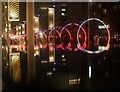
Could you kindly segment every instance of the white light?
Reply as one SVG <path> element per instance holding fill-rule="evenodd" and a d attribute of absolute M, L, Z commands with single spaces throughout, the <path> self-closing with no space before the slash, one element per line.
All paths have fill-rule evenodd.
<path fill-rule="evenodd" d="M 101 50 L 106 50 L 105 46 L 98 46 L 98 49 Z"/>
<path fill-rule="evenodd" d="M 11 24 L 9 24 L 9 27 L 11 27 Z"/>
<path fill-rule="evenodd" d="M 62 55 L 62 58 L 66 57 L 64 56 L 66 55 Z"/>
<path fill-rule="evenodd" d="M 40 44 L 40 48 L 42 48 L 42 44 Z"/>
<path fill-rule="evenodd" d="M 38 22 L 38 18 L 37 17 L 33 17 L 35 18 L 35 22 Z"/>
<path fill-rule="evenodd" d="M 42 34 L 41 30 L 39 34 L 42 39 L 43 36 L 43 32 Z"/>
<path fill-rule="evenodd" d="M 91 66 L 89 66 L 89 78 L 91 78 Z"/>
<path fill-rule="evenodd" d="M 47 63 L 49 61 L 42 61 L 42 63 Z"/>
<path fill-rule="evenodd" d="M 110 25 L 104 25 L 106 26 L 102 25 L 100 25 L 99 24 L 98 29 L 101 29 L 110 28 Z"/>
<path fill-rule="evenodd" d="M 5 32 L 7 32 L 7 28 L 5 28 Z"/>
<path fill-rule="evenodd" d="M 92 2 L 92 0 L 89 1 Z"/>
<path fill-rule="evenodd" d="M 55 71 L 55 68 L 53 68 L 53 71 Z"/>
<path fill-rule="evenodd" d="M 35 56 L 36 56 L 35 52 L 34 55 Z"/>
<path fill-rule="evenodd" d="M 104 9 L 105 15 L 106 13 L 106 9 Z"/>
<path fill-rule="evenodd" d="M 11 39 L 15 39 L 15 36 L 12 36 Z"/>
<path fill-rule="evenodd" d="M 25 34 L 25 31 L 22 31 L 22 34 Z"/>
<path fill-rule="evenodd" d="M 2 50 L 4 47 L 5 46 L 2 46 Z"/>
<path fill-rule="evenodd" d="M 65 11 L 65 9 L 61 9 L 61 11 Z"/>
<path fill-rule="evenodd" d="M 14 13 L 12 11 L 10 14 L 10 17 L 14 17 L 12 18 L 16 17 Z"/>
<path fill-rule="evenodd" d="M 55 8 L 55 5 L 52 6 Z"/>
<path fill-rule="evenodd" d="M 6 28 L 8 26 L 6 23 Z"/>
<path fill-rule="evenodd" d="M 44 35 L 43 34 L 40 30 L 40 36 Z"/>
<path fill-rule="evenodd" d="M 62 61 L 66 61 L 66 59 L 62 59 Z"/>
<path fill-rule="evenodd" d="M 78 78 L 78 82 L 80 82 L 80 78 Z"/>
<path fill-rule="evenodd" d="M 9 63 L 5 64 L 8 66 L 9 66 Z"/>
<path fill-rule="evenodd" d="M 47 72 L 47 75 L 50 76 L 52 75 L 52 72 Z"/>
<path fill-rule="evenodd" d="M 6 8 L 7 8 L 7 6 L 3 7 Z"/>
<path fill-rule="evenodd" d="M 65 16 L 65 14 L 63 13 L 60 14 L 63 16 Z"/>

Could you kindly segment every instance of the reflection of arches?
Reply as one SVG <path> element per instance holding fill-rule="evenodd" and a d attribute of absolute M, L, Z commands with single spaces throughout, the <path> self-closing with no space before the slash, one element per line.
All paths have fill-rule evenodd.
<path fill-rule="evenodd" d="M 38 40 L 39 44 L 47 44 L 47 37 L 43 32 L 40 36 L 40 33 L 38 36 Z"/>
<path fill-rule="evenodd" d="M 73 39 L 70 32 L 69 31 L 66 27 L 73 25 L 77 26 L 78 28 L 80 25 L 76 23 L 70 23 L 68 24 L 62 28 L 61 32 L 60 33 L 60 37 L 62 40 L 62 33 L 65 29 L 66 31 L 69 35 L 69 38 L 70 40 L 67 46 L 65 47 L 67 48 L 71 48 L 71 44 L 72 46 L 71 41 L 72 43 Z M 81 27 L 84 35 L 84 40 L 83 44 L 84 45 L 80 44 L 82 48 L 85 48 L 86 46 L 86 41 L 87 37 L 86 39 L 86 34 L 85 30 Z"/>
<path fill-rule="evenodd" d="M 68 29 L 65 28 L 63 28 L 60 33 L 61 42 L 62 42 L 61 45 L 63 48 L 70 48 L 71 47 L 71 44 L 70 41 L 72 37 L 71 37 L 71 33 L 68 31 Z M 65 35 L 65 37 L 64 36 L 62 36 L 63 31 L 65 29 L 68 34 L 68 36 L 67 36 L 67 34 Z M 65 33 L 64 34 L 65 34 Z M 68 37 L 69 36 L 69 37 Z M 63 38 L 62 37 L 63 37 Z M 64 40 L 64 41 L 63 41 Z M 67 43 L 67 44 L 66 43 Z M 66 44 L 66 45 L 65 44 Z"/>
<path fill-rule="evenodd" d="M 86 48 L 86 42 L 87 38 L 86 33 L 84 29 L 84 28 L 81 27 L 82 31 L 84 34 L 84 42 L 82 46 L 80 42 L 77 44 L 78 49 L 79 48 Z M 77 41 L 80 37 L 81 39 L 81 34 L 80 36 L 78 32 L 77 34 L 78 36 Z"/>
<path fill-rule="evenodd" d="M 46 48 L 47 46 L 48 41 L 47 43 L 47 37 L 45 33 L 41 31 L 38 31 L 35 35 L 36 39 L 35 37 L 35 40 L 37 44 L 35 45 L 41 48 Z"/>
<path fill-rule="evenodd" d="M 54 43 L 57 48 L 67 49 L 65 48 L 70 49 L 73 47 L 71 46 L 75 47 L 74 46 L 73 44 L 72 46 L 72 42 L 74 44 L 74 42 L 75 42 L 69 30 L 71 28 L 75 29 L 74 28 L 76 26 L 80 27 L 79 26 L 79 24 L 75 23 L 70 23 L 68 24 L 62 28 L 58 27 L 56 27 L 51 30 L 40 31 L 36 31 L 34 34 L 34 39 L 35 47 L 40 48 L 48 47 L 46 46 L 51 44 L 51 40 L 54 40 L 53 41 L 52 45 Z M 16 38 L 21 37 L 19 38 L 23 37 L 26 37 L 26 33 L 25 35 L 17 35 L 15 36 Z M 85 38 L 86 41 L 86 36 L 84 29 L 82 27 L 83 32 L 85 36 L 85 37 L 84 37 L 81 35 L 82 38 Z M 84 43 L 82 47 L 85 48 L 86 46 L 85 41 L 83 41 Z M 54 33 L 55 31 L 55 36 L 51 39 L 51 37 L 49 36 L 54 35 Z M 71 26 L 72 24 L 74 27 L 73 27 L 66 28 L 69 26 Z"/>
<path fill-rule="evenodd" d="M 54 29 L 53 29 L 49 32 L 48 39 L 49 44 L 54 44 L 54 45 L 58 44 L 59 46 L 60 42 L 60 32 L 59 34 L 58 30 L 57 31 L 55 27 Z M 56 36 L 55 32 L 56 34 L 57 32 L 58 36 Z M 52 33 L 53 33 L 53 34 L 52 35 Z"/>

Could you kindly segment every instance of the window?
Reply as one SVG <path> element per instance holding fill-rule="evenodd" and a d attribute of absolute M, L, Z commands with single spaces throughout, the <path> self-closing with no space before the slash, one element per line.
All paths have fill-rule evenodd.
<path fill-rule="evenodd" d="M 64 3 L 62 3 L 62 7 L 68 6 Z"/>
<path fill-rule="evenodd" d="M 62 8 L 61 11 L 66 11 L 66 9 Z"/>
<path fill-rule="evenodd" d="M 103 14 L 106 14 L 107 10 L 108 9 L 103 9 Z"/>
<path fill-rule="evenodd" d="M 65 16 L 65 13 L 61 13 L 62 16 Z"/>

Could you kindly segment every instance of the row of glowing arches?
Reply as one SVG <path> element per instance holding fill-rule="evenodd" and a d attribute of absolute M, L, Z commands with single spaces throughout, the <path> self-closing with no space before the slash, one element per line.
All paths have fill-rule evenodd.
<path fill-rule="evenodd" d="M 70 23 L 63 27 L 60 31 L 60 32 L 56 29 L 60 29 L 56 27 L 51 30 L 47 30 L 42 32 L 41 31 L 37 31 L 35 34 L 35 37 L 40 39 L 43 39 L 43 41 L 47 41 L 43 44 L 38 41 L 37 40 L 39 39 L 35 39 L 35 40 L 37 44 L 35 44 L 35 48 L 39 49 L 40 48 L 46 48 L 48 46 L 54 46 L 58 48 L 60 48 L 64 50 L 66 49 L 70 49 L 72 44 L 71 43 L 69 40 L 69 42 L 66 47 L 62 46 L 64 45 L 60 43 L 57 45 L 55 43 L 55 36 L 56 38 L 55 32 L 56 32 L 58 36 L 57 38 L 61 39 L 63 35 L 63 31 L 66 31 L 68 33 L 69 39 L 70 40 L 72 39 L 72 36 L 70 32 L 67 28 L 69 26 L 73 25 L 78 27 L 77 36 L 77 43 L 78 41 L 77 45 L 77 49 L 79 50 L 83 50 L 81 51 L 91 54 L 95 54 L 105 51 L 103 50 L 108 50 L 110 46 L 109 44 L 110 42 L 110 34 L 109 30 L 106 26 L 104 22 L 97 18 L 91 18 L 86 20 L 80 25 L 76 23 Z M 105 27 L 107 31 L 108 36 L 108 40 L 107 45 L 103 48 L 99 50 L 95 51 L 87 50 L 86 47 L 87 43 L 86 42 L 87 39 L 86 32 L 82 26 L 86 23 L 86 22 L 91 21 L 94 20 L 102 23 Z M 79 40 L 81 30 L 83 32 L 84 36 L 84 42 L 82 45 Z M 11 39 L 15 39 L 21 37 L 19 38 L 23 37 L 26 37 L 26 34 L 22 35 L 17 35 L 11 36 Z M 51 41 L 51 37 L 53 33 L 55 35 L 53 35 L 54 37 Z M 12 46 L 14 46 L 13 43 Z M 48 35 L 47 33 L 48 31 Z M 25 46 L 24 44 L 23 46 Z"/>
<path fill-rule="evenodd" d="M 61 39 L 63 34 L 63 31 L 66 31 L 68 33 L 69 39 L 70 40 L 73 39 L 72 38 L 71 34 L 67 28 L 66 27 L 71 25 L 75 25 L 79 27 L 79 24 L 75 23 L 69 23 L 69 24 L 62 28 L 63 29 L 59 32 L 57 29 L 57 27 L 49 31 L 49 30 L 42 32 L 40 31 L 35 32 L 34 36 L 35 38 L 35 42 L 34 40 L 35 44 L 35 48 L 46 48 L 48 43 L 50 45 L 48 46 L 53 46 L 55 44 L 57 48 L 60 48 L 64 50 L 66 49 L 70 49 L 71 45 L 70 41 L 69 41 L 69 42 L 65 48 L 61 43 L 57 45 L 56 45 L 54 41 L 52 44 L 51 36 L 52 32 L 54 34 L 56 32 L 58 36 L 59 39 Z M 22 35 L 13 35 L 10 37 L 12 41 L 13 39 L 15 42 L 16 38 L 18 41 L 19 39 L 21 39 L 19 40 L 24 39 L 24 43 L 26 38 L 26 34 Z M 26 47 L 25 44 L 23 45 L 17 45 L 19 46 L 14 45 L 14 42 L 12 43 L 11 44 L 13 48 L 17 47 L 15 48 L 20 47 Z M 83 31 L 85 32 L 83 32 L 85 36 L 85 40 L 83 46 L 81 47 L 85 47 L 86 45 L 85 41 L 86 43 L 86 33 L 84 29 Z M 44 44 L 40 43 L 40 40 L 42 40 L 46 41 L 46 44 Z M 48 34 L 48 37 L 46 33 L 46 32 L 50 32 Z"/>

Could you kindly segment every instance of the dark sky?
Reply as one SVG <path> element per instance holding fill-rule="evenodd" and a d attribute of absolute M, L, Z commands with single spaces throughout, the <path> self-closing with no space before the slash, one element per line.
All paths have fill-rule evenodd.
<path fill-rule="evenodd" d="M 106 22 L 111 24 L 111 25 L 113 29 L 114 30 L 118 32 L 119 26 L 120 16 L 119 18 L 120 14 L 120 3 L 111 3 L 107 2 L 105 3 L 101 3 L 102 7 L 101 11 L 99 8 L 98 10 L 98 4 L 100 3 L 96 2 L 98 3 L 92 3 L 88 5 L 88 3 L 80 2 L 82 3 L 78 2 L 74 2 L 70 3 L 70 1 L 67 6 L 67 20 L 68 24 L 70 22 L 78 22 L 86 20 L 88 18 L 88 10 L 91 9 L 91 11 L 89 13 L 91 13 L 91 16 L 95 10 L 97 15 L 98 12 L 98 15 L 94 17 L 97 17 Z M 25 21 L 26 19 L 26 3 L 24 2 L 20 2 L 20 22 L 12 22 L 12 26 L 18 25 L 18 24 L 23 22 L 21 21 Z M 107 8 L 105 9 L 107 9 L 107 14 L 105 15 L 101 14 L 103 13 L 103 9 Z M 34 9 L 40 10 L 38 9 L 41 4 L 39 1 L 36 6 L 38 7 Z M 115 10 L 114 8 L 116 5 L 117 9 Z"/>

